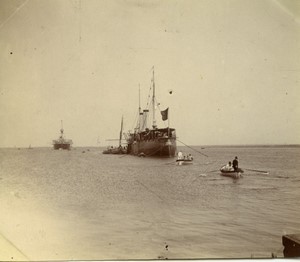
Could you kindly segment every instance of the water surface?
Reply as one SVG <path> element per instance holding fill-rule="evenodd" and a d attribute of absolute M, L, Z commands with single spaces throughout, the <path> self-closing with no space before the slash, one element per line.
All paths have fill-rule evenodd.
<path fill-rule="evenodd" d="M 19 149 L 0 149 L 0 232 L 31 260 L 90 260 L 110 259 L 207 258 L 235 258 L 270 257 L 273 252 L 282 257 L 283 247 L 281 241 L 282 234 L 300 233 L 300 190 L 300 147 L 218 147 L 194 148 L 208 155 L 207 157 L 185 147 L 182 152 L 193 154 L 195 163 L 191 166 L 175 166 L 174 159 L 142 158 L 132 156 L 104 155 L 100 148 L 77 148 L 70 151 L 56 151 L 49 148 Z M 240 180 L 220 176 L 220 172 L 209 172 L 218 169 L 224 164 L 233 159 L 237 154 L 241 168 L 265 170 L 270 174 L 247 171 Z"/>

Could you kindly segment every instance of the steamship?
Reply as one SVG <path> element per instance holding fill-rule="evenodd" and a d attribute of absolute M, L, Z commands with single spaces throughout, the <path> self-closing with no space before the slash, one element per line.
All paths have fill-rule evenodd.
<path fill-rule="evenodd" d="M 72 143 L 73 143 L 71 139 L 67 139 L 64 137 L 64 133 L 63 124 L 61 120 L 61 125 L 60 134 L 59 138 L 55 140 L 53 140 L 53 148 L 56 150 L 62 149 L 65 150 L 70 150 L 71 148 Z"/>
<path fill-rule="evenodd" d="M 126 136 L 127 144 L 127 153 L 138 156 L 147 156 L 170 157 L 174 157 L 176 153 L 177 146 L 176 145 L 176 132 L 175 128 L 170 128 L 169 113 L 169 108 L 162 111 L 160 111 L 163 122 L 164 121 L 168 120 L 168 127 L 159 128 L 156 123 L 156 117 L 155 115 L 157 106 L 159 109 L 159 103 L 157 103 L 155 95 L 154 66 L 153 71 L 150 88 L 150 93 L 152 88 L 152 94 L 151 103 L 149 103 L 149 107 L 141 111 L 140 101 L 139 97 L 138 120 L 133 132 L 129 132 Z M 153 122 L 151 127 L 148 126 L 148 121 L 151 113 Z"/>

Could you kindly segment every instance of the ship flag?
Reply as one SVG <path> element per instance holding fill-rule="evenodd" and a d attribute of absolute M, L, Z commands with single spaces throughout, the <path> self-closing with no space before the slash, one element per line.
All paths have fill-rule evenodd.
<path fill-rule="evenodd" d="M 170 108 L 168 108 L 166 109 L 162 111 L 161 110 L 162 119 L 163 121 L 168 120 L 168 109 Z"/>

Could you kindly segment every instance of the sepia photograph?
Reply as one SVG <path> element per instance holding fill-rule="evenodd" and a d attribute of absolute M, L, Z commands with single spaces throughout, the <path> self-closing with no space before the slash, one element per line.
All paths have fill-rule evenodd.
<path fill-rule="evenodd" d="M 0 0 L 0 261 L 33 261 L 174 260 L 283 259 L 300 257 L 300 0 Z"/>

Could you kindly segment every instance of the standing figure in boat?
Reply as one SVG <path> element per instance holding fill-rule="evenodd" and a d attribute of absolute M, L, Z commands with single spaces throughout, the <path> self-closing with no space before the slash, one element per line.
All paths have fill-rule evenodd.
<path fill-rule="evenodd" d="M 237 173 L 238 169 L 238 158 L 236 155 L 235 159 L 234 159 L 232 164 L 233 164 L 234 171 L 236 171 Z"/>
<path fill-rule="evenodd" d="M 169 121 L 169 107 L 161 112 L 161 116 L 163 121 L 168 120 L 168 127 L 162 128 L 158 128 L 155 115 L 156 109 L 159 105 L 156 100 L 155 95 L 154 68 L 153 69 L 153 74 L 151 83 L 152 93 L 152 98 L 150 102 L 148 101 L 147 106 L 149 103 L 149 108 L 141 110 L 140 101 L 139 102 L 139 115 L 136 127 L 135 126 L 134 132 L 127 134 L 127 143 L 128 145 L 127 150 L 128 154 L 140 156 L 149 156 L 170 157 L 174 157 L 176 153 L 176 132 L 174 128 L 170 128 Z M 148 122 L 150 115 L 150 109 L 152 104 L 152 124 L 151 128 L 148 124 Z"/>

